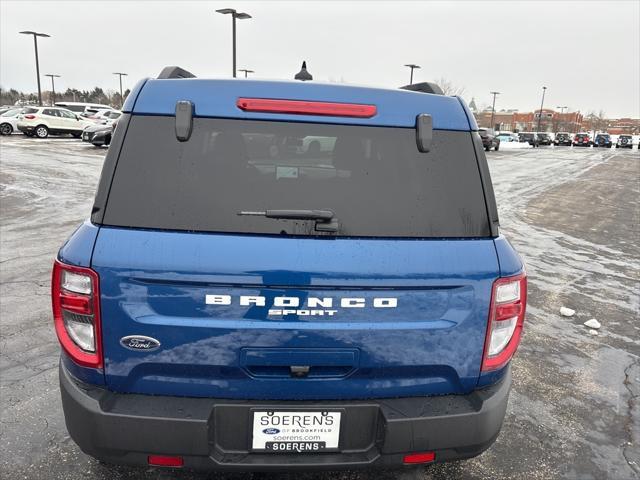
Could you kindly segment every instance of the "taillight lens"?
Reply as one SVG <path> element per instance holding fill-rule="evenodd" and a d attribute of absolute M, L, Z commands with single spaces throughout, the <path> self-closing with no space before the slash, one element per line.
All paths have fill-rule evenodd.
<path fill-rule="evenodd" d="M 24 115 L 24 118 L 29 119 L 31 120 L 36 118 L 36 116 L 31 114 L 26 114 L 28 115 Z"/>
<path fill-rule="evenodd" d="M 504 367 L 511 359 L 519 345 L 525 316 L 527 292 L 527 282 L 526 273 L 512 277 L 500 278 L 494 282 L 492 294 L 482 367 L 482 371 L 490 371 Z"/>
<path fill-rule="evenodd" d="M 52 301 L 55 329 L 62 348 L 79 365 L 96 368 L 101 368 L 103 364 L 102 357 L 99 300 L 99 282 L 97 273 L 88 268 L 68 265 L 56 260 L 53 267 L 52 282 Z"/>

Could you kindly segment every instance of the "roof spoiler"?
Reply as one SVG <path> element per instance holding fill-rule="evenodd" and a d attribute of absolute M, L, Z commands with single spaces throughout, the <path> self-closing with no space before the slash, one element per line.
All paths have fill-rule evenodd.
<path fill-rule="evenodd" d="M 402 89 L 420 92 L 440 95 L 444 95 L 444 93 L 440 86 L 433 82 L 423 82 L 419 83 L 416 83 L 399 87 Z"/>
<path fill-rule="evenodd" d="M 176 66 L 165 66 L 157 77 L 159 79 L 171 79 L 192 78 L 196 78 L 196 76 L 190 72 L 180 67 Z"/>

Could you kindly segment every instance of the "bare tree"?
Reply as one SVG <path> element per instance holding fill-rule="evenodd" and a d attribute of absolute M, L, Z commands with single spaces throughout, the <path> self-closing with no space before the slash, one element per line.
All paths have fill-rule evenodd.
<path fill-rule="evenodd" d="M 444 77 L 440 77 L 435 83 L 439 85 L 445 95 L 456 96 L 460 96 L 465 92 L 465 87 L 463 87 L 456 85 L 450 80 Z"/>
<path fill-rule="evenodd" d="M 587 126 L 588 130 L 593 130 L 594 132 L 601 131 L 605 131 L 608 127 L 608 121 L 606 118 L 606 114 L 604 110 L 600 109 L 598 113 L 592 110 L 587 113 L 584 118 L 585 125 Z"/>

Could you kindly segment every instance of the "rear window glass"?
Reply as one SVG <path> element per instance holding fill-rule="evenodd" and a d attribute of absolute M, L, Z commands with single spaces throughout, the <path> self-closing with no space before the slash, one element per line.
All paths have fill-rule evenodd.
<path fill-rule="evenodd" d="M 186 142 L 178 142 L 175 135 L 175 119 L 171 117 L 132 116 L 114 174 L 103 221 L 107 225 L 177 230 L 268 234 L 317 235 L 315 221 L 271 219 L 260 216 L 237 215 L 241 212 L 259 212 L 269 210 L 332 210 L 339 224 L 337 236 L 398 237 L 478 237 L 490 235 L 485 202 L 471 132 L 434 131 L 431 152 L 422 154 L 417 150 L 415 129 L 400 128 L 195 118 L 191 138 Z"/>

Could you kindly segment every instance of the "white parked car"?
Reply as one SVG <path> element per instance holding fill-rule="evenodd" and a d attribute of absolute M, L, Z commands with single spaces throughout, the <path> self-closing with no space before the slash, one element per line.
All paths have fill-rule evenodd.
<path fill-rule="evenodd" d="M 70 134 L 77 138 L 81 136 L 83 129 L 88 125 L 94 124 L 92 122 L 80 117 L 69 110 L 63 108 L 53 107 L 25 107 L 18 116 L 17 129 L 28 136 L 35 136 L 39 138 L 45 138 L 52 134 Z"/>
<path fill-rule="evenodd" d="M 500 139 L 500 142 L 514 143 L 518 143 L 519 142 L 519 138 L 517 134 L 510 132 L 500 132 L 497 136 L 498 139 Z"/>
<path fill-rule="evenodd" d="M 81 116 L 89 116 L 94 114 L 100 110 L 113 110 L 112 106 L 106 105 L 93 103 L 77 102 L 56 102 L 54 106 L 67 109 Z"/>
<path fill-rule="evenodd" d="M 11 109 L 5 112 L 0 115 L 0 135 L 9 135 L 17 131 L 17 126 L 18 116 L 24 108 L 22 107 Z"/>
<path fill-rule="evenodd" d="M 85 118 L 97 124 L 111 124 L 121 116 L 122 112 L 118 110 L 108 109 L 103 109 Z"/>

